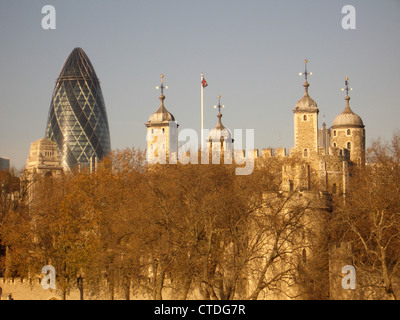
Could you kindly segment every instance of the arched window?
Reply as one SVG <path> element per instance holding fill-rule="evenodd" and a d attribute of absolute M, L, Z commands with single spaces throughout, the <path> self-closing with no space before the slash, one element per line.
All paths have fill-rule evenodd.
<path fill-rule="evenodd" d="M 349 141 L 347 144 L 347 149 L 351 150 L 349 149 L 351 149 L 351 144 Z"/>
<path fill-rule="evenodd" d="M 305 156 L 303 157 L 308 157 L 308 149 L 304 149 L 303 155 Z"/>
<path fill-rule="evenodd" d="M 307 115 L 304 115 L 303 118 L 304 121 L 307 121 Z"/>
<path fill-rule="evenodd" d="M 164 127 L 163 129 L 162 127 L 162 133 L 166 132 L 165 131 Z"/>
<path fill-rule="evenodd" d="M 337 145 L 336 143 L 335 143 L 333 143 L 333 147 L 335 147 L 336 149 Z"/>
<path fill-rule="evenodd" d="M 336 130 L 334 130 L 333 133 L 334 136 L 336 136 Z"/>
<path fill-rule="evenodd" d="M 349 129 L 347 129 L 347 135 L 351 135 L 351 130 Z"/>

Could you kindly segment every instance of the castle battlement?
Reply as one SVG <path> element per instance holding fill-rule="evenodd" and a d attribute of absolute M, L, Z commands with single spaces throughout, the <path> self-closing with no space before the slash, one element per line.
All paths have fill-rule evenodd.
<path fill-rule="evenodd" d="M 329 151 L 327 153 L 323 147 L 318 147 L 318 153 L 310 153 L 306 157 L 302 151 L 295 148 L 291 147 L 288 153 L 286 148 L 273 148 L 251 149 L 247 150 L 243 149 L 239 150 L 235 149 L 232 154 L 238 157 L 259 159 L 260 158 L 289 158 L 299 156 L 305 159 L 315 158 L 315 156 L 319 157 L 323 157 L 330 156 L 337 159 L 337 161 L 350 161 L 350 150 L 346 149 L 342 149 L 337 147 L 329 147 Z"/>

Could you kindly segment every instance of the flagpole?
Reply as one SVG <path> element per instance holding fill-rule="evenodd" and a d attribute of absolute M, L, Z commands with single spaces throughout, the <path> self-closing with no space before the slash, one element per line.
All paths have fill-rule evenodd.
<path fill-rule="evenodd" d="M 203 143 L 204 139 L 203 134 L 203 130 L 204 122 L 203 124 L 204 118 L 203 108 L 204 106 L 204 88 L 203 84 L 204 76 L 205 75 L 201 74 L 201 80 L 200 85 L 201 83 L 201 151 L 203 151 Z"/>

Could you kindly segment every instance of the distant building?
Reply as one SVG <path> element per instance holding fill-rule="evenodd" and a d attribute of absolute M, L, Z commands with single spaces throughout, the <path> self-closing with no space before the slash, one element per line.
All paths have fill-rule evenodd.
<path fill-rule="evenodd" d="M 56 143 L 46 138 L 43 138 L 31 143 L 31 146 L 25 169 L 33 174 L 35 173 L 40 174 L 44 176 L 54 176 L 59 174 L 62 172 L 62 168 L 59 154 Z"/>
<path fill-rule="evenodd" d="M 1 157 L 0 158 L 0 170 L 9 170 L 10 168 L 10 160 L 9 158 Z"/>
<path fill-rule="evenodd" d="M 23 181 L 28 185 L 28 196 L 29 204 L 33 200 L 35 195 L 36 181 L 38 177 L 60 177 L 63 171 L 56 142 L 50 140 L 45 137 L 34 142 L 32 142 L 23 177 Z"/>
<path fill-rule="evenodd" d="M 64 170 L 71 170 L 77 166 L 84 167 L 94 163 L 95 159 L 100 160 L 111 151 L 110 136 L 107 114 L 99 80 L 89 59 L 85 53 L 81 48 L 75 48 L 70 54 L 65 61 L 58 78 L 53 93 L 48 118 L 46 134 L 46 138 L 56 142 L 60 153 L 61 161 Z"/>

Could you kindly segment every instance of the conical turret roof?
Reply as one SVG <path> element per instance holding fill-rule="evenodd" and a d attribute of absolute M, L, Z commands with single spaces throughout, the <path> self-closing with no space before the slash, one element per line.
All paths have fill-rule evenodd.
<path fill-rule="evenodd" d="M 313 112 L 317 112 L 319 111 L 317 105 L 317 103 L 310 97 L 308 93 L 308 89 L 309 85 L 307 81 L 303 84 L 304 89 L 305 87 L 305 91 L 304 95 L 296 104 L 294 111 L 300 111 Z"/>
<path fill-rule="evenodd" d="M 230 132 L 227 128 L 225 128 L 221 120 L 222 117 L 221 108 L 225 107 L 220 105 L 220 96 L 218 96 L 219 101 L 217 106 L 215 106 L 219 111 L 217 115 L 218 119 L 217 125 L 209 132 L 209 140 L 214 140 L 212 141 L 218 140 L 222 137 L 228 139 L 228 141 L 233 141 L 232 136 Z"/>
<path fill-rule="evenodd" d="M 175 119 L 173 115 L 165 108 L 164 103 L 165 97 L 163 94 L 159 96 L 160 101 L 160 105 L 158 109 L 150 116 L 148 122 L 145 124 L 153 124 L 160 123 L 164 122 L 175 121 Z"/>
<path fill-rule="evenodd" d="M 299 75 L 304 75 L 305 77 L 305 81 L 303 85 L 304 89 L 305 87 L 305 92 L 302 98 L 297 102 L 295 107 L 294 112 L 314 112 L 318 113 L 319 111 L 317 105 L 317 103 L 309 96 L 308 89 L 310 85 L 309 84 L 307 78 L 308 80 L 308 75 L 311 75 L 312 73 L 307 71 L 307 63 L 308 63 L 307 59 L 304 60 L 305 66 L 305 70 L 303 73 L 299 73 Z"/>
<path fill-rule="evenodd" d="M 351 110 L 349 102 L 350 101 L 350 97 L 348 93 L 351 88 L 349 90 L 348 81 L 348 77 L 346 77 L 345 85 L 345 89 L 341 89 L 346 91 L 346 98 L 345 96 L 346 104 L 345 109 L 335 118 L 333 123 L 333 127 L 364 127 L 363 121 L 362 121 L 361 117 L 356 114 Z"/>
<path fill-rule="evenodd" d="M 148 127 L 152 125 L 162 124 L 167 123 L 171 121 L 175 121 L 175 119 L 173 115 L 165 108 L 164 102 L 165 98 L 164 93 L 163 94 L 165 88 L 166 90 L 168 87 L 164 85 L 163 78 L 164 80 L 164 76 L 165 75 L 161 74 L 161 84 L 158 88 L 157 86 L 156 88 L 161 90 L 161 93 L 159 97 L 160 101 L 160 105 L 156 112 L 153 113 L 149 118 L 148 122 L 144 124 Z"/>
<path fill-rule="evenodd" d="M 333 127 L 337 127 L 341 126 L 346 127 L 363 127 L 364 125 L 362 120 L 360 116 L 359 116 L 351 110 L 349 103 L 350 97 L 346 96 L 346 106 L 342 113 L 341 113 L 335 118 L 333 123 Z"/>

